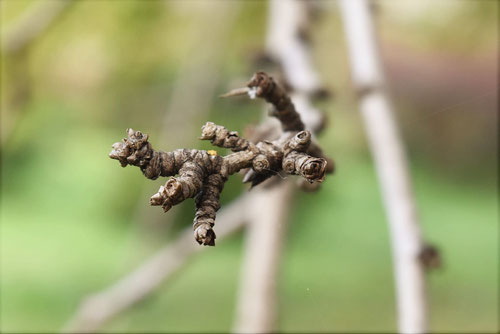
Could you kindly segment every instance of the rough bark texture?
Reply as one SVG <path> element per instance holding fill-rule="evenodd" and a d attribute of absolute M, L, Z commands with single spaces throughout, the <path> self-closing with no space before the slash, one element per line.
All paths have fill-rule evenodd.
<path fill-rule="evenodd" d="M 229 176 L 243 169 L 249 169 L 243 182 L 251 182 L 253 187 L 269 177 L 282 171 L 288 174 L 301 176 L 310 183 L 323 181 L 326 173 L 332 169 L 316 144 L 311 145 L 311 133 L 305 129 L 299 114 L 285 91 L 269 76 L 262 72 L 258 72 L 252 78 L 245 89 L 238 89 L 236 94 L 247 93 L 251 98 L 260 97 L 273 105 L 271 115 L 276 117 L 282 123 L 283 133 L 276 141 L 261 141 L 254 143 L 239 136 L 237 132 L 229 130 L 222 126 L 209 122 L 203 126 L 200 139 L 209 140 L 215 146 L 227 148 L 234 152 L 226 156 L 220 156 L 214 151 L 190 149 L 179 149 L 169 152 L 155 151 L 148 141 L 149 135 L 130 129 L 126 130 L 128 137 L 114 144 L 109 157 L 119 161 L 122 167 L 129 165 L 138 166 L 147 178 L 154 180 L 161 176 L 173 176 L 150 198 L 150 205 L 161 206 L 165 212 L 187 199 L 196 197 L 196 212 L 193 225 L 195 240 L 200 244 L 214 246 L 216 237 L 213 229 L 216 213 L 220 207 L 219 196 Z"/>
<path fill-rule="evenodd" d="M 280 121 L 282 125 L 283 131 L 299 131 L 304 130 L 304 125 L 291 100 L 283 88 L 277 85 L 273 79 L 262 72 L 257 72 L 247 86 L 250 88 L 257 87 L 255 96 L 264 98 L 267 102 L 272 104 L 273 108 L 270 112 L 271 115 L 277 117 Z"/>

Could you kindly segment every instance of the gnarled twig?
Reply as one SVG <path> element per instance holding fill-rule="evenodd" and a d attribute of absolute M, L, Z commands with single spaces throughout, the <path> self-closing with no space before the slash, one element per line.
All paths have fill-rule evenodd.
<path fill-rule="evenodd" d="M 265 180 L 258 175 L 268 175 L 269 171 L 276 174 L 282 172 L 293 175 L 300 175 L 310 182 L 323 182 L 327 169 L 327 159 L 311 156 L 307 152 L 311 143 L 311 133 L 307 131 L 290 99 L 282 88 L 276 84 L 272 78 L 263 72 L 257 72 L 248 83 L 249 92 L 255 92 L 255 96 L 264 99 L 273 105 L 273 115 L 281 122 L 283 130 L 281 137 L 274 141 L 261 141 L 255 144 L 241 137 L 235 132 L 209 122 L 203 126 L 201 139 L 210 140 L 213 145 L 230 149 L 234 152 L 226 156 L 219 156 L 208 151 L 192 149 L 180 149 L 169 152 L 155 151 L 148 141 L 149 135 L 131 129 L 127 130 L 128 138 L 114 144 L 110 157 L 119 161 L 122 167 L 129 165 L 140 167 L 146 178 L 155 179 L 161 176 L 170 176 L 179 175 L 168 180 L 150 200 L 151 205 L 162 206 L 165 211 L 189 198 L 197 197 L 196 203 L 197 211 L 194 221 L 194 232 L 196 241 L 200 244 L 214 246 L 216 237 L 213 231 L 216 212 L 219 208 L 219 196 L 224 184 L 229 176 L 243 169 L 251 169 L 252 177 L 247 179 L 253 186 Z"/>

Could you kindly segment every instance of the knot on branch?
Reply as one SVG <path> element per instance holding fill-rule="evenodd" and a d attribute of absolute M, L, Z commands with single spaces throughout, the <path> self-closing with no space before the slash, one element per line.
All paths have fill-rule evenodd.
<path fill-rule="evenodd" d="M 254 171 L 258 173 L 263 173 L 270 170 L 271 168 L 271 164 L 269 160 L 265 155 L 261 154 L 260 154 L 254 158 L 252 162 L 252 166 Z"/>
<path fill-rule="evenodd" d="M 423 264 L 424 268 L 428 270 L 433 269 L 439 268 L 442 266 L 442 262 L 441 255 L 439 250 L 436 246 L 429 244 L 424 244 L 421 249 L 418 255 L 419 260 Z"/>
<path fill-rule="evenodd" d="M 327 163 L 326 159 L 310 156 L 302 152 L 293 151 L 284 157 L 282 165 L 283 169 L 287 174 L 301 175 L 304 178 L 311 183 L 316 181 L 321 183 L 324 179 L 326 171 Z"/>
<path fill-rule="evenodd" d="M 148 141 L 148 134 L 145 135 L 139 131 L 135 131 L 129 128 L 127 131 L 128 137 L 123 139 L 122 142 L 118 142 L 112 145 L 113 150 L 110 152 L 109 157 L 120 161 L 123 168 L 128 164 L 140 166 L 144 165 L 152 156 L 152 151 Z"/>
<path fill-rule="evenodd" d="M 299 132 L 288 141 L 285 145 L 284 149 L 286 153 L 286 154 L 291 151 L 306 152 L 309 147 L 311 143 L 311 135 L 310 131 L 306 130 Z"/>

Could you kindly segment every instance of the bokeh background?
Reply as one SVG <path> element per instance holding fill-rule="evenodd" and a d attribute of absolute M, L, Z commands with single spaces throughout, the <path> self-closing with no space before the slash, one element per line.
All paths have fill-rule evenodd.
<path fill-rule="evenodd" d="M 148 198 L 163 182 L 146 180 L 136 168 L 123 168 L 107 157 L 112 143 L 124 137 L 127 126 L 149 133 L 154 147 L 169 150 L 180 147 L 209 148 L 197 140 L 200 127 L 207 119 L 239 131 L 261 119 L 262 102 L 218 100 L 217 95 L 246 81 L 256 69 L 255 56 L 262 50 L 266 35 L 267 9 L 266 1 L 74 1 L 55 18 L 49 28 L 23 48 L 7 48 L 5 42 L 20 22 L 45 1 L 7 0 L 0 1 L 2 42 L 1 95 L 1 222 L 0 331 L 5 332 L 55 332 L 68 320 L 84 296 L 110 285 L 176 237 L 178 232 L 191 224 L 194 212 L 190 200 L 166 214 L 148 206 Z M 433 1 L 378 1 L 376 7 L 379 41 L 400 127 L 411 159 L 411 170 L 425 238 L 441 250 L 443 266 L 428 273 L 432 331 L 492 332 L 498 330 L 498 289 L 499 235 L 497 182 L 498 34 L 498 1 Z M 319 139 L 328 154 L 334 157 L 339 168 L 333 177 L 328 177 L 318 193 L 299 193 L 294 198 L 279 282 L 279 331 L 396 331 L 394 284 L 387 227 L 375 173 L 351 85 L 346 46 L 336 2 L 323 0 L 312 30 L 315 63 L 327 88 L 335 92 L 334 98 L 317 104 L 328 116 L 330 124 Z M 151 296 L 115 319 L 102 330 L 123 332 L 142 331 L 229 331 L 232 324 L 242 258 L 243 237 L 241 232 L 205 250 Z M 246 190 L 238 175 L 230 179 L 221 197 L 225 204 Z"/>

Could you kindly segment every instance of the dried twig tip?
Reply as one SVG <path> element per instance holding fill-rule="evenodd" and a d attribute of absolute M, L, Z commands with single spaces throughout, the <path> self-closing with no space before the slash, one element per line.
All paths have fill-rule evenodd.
<path fill-rule="evenodd" d="M 237 88 L 230 91 L 226 93 L 219 96 L 219 97 L 224 98 L 236 96 L 246 95 L 249 94 L 250 90 L 251 89 L 247 87 L 243 87 L 241 88 Z"/>

